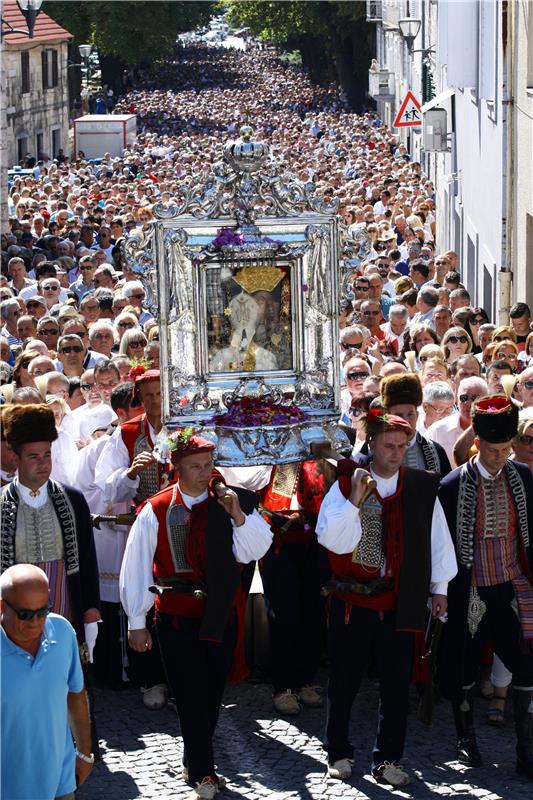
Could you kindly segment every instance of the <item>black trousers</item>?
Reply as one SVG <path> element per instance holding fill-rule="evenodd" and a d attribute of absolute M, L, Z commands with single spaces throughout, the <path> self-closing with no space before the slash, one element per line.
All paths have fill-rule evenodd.
<path fill-rule="evenodd" d="M 215 774 L 213 747 L 212 740 L 218 720 L 224 689 L 232 663 L 237 629 L 235 616 L 228 625 L 221 643 L 200 641 L 198 637 L 201 620 L 158 613 L 156 621 L 156 630 L 169 687 L 174 698 L 180 723 L 184 747 L 183 763 L 188 769 L 190 783 L 201 782 L 206 776 Z"/>
<path fill-rule="evenodd" d="M 307 544 L 289 543 L 282 546 L 277 555 L 272 547 L 262 560 L 261 571 L 269 622 L 271 674 L 274 692 L 297 689 L 312 683 L 317 671 L 323 643 L 325 626 L 324 603 L 320 593 L 324 580 L 318 565 L 318 545 L 314 543 Z"/>
<path fill-rule="evenodd" d="M 473 638 L 467 631 L 463 677 L 463 686 L 469 686 L 477 680 L 484 647 L 489 642 L 494 643 L 494 651 L 512 674 L 512 682 L 515 687 L 533 687 L 533 652 L 525 652 L 522 644 L 519 618 L 511 604 L 515 596 L 512 584 L 508 582 L 490 587 L 477 587 L 479 597 L 486 606 L 486 611 Z"/>
<path fill-rule="evenodd" d="M 127 643 L 127 619 L 124 614 L 119 603 L 101 601 L 100 607 L 102 621 L 99 626 L 98 635 L 94 651 L 93 673 L 98 683 L 113 689 L 121 685 L 123 681 L 123 652 L 127 652 L 129 661 L 132 652 Z"/>
<path fill-rule="evenodd" d="M 352 606 L 349 622 L 345 622 L 345 603 L 335 597 L 331 597 L 329 638 L 330 676 L 328 685 L 326 735 L 324 744 L 330 763 L 353 756 L 353 747 L 349 739 L 349 728 L 351 709 L 370 659 L 373 655 L 380 682 L 379 714 L 377 735 L 373 752 L 373 764 L 378 765 L 385 761 L 399 761 L 403 754 L 408 708 L 408 698 L 414 643 L 412 633 L 395 631 L 395 612 L 385 612 L 381 620 L 378 612 Z"/>

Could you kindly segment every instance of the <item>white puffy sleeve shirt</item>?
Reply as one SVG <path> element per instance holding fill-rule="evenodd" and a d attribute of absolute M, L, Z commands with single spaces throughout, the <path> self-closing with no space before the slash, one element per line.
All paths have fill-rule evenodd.
<path fill-rule="evenodd" d="M 129 629 L 134 630 L 145 628 L 146 623 L 146 615 L 154 603 L 154 596 L 147 588 L 153 584 L 153 564 L 157 543 L 158 521 L 149 500 L 142 509 L 130 531 L 122 564 L 119 583 L 121 601 L 128 618 Z M 244 564 L 260 559 L 268 550 L 272 541 L 272 533 L 268 525 L 255 509 L 251 514 L 245 516 L 245 522 L 240 526 L 233 525 L 233 553 L 237 562 Z M 189 508 L 207 498 L 207 491 L 195 498 L 182 494 L 185 505 Z"/>
<path fill-rule="evenodd" d="M 352 553 L 359 542 L 362 534 L 359 509 L 348 499 L 344 497 L 337 481 L 330 489 L 321 506 L 316 529 L 318 541 L 326 548 L 337 554 Z M 436 499 L 433 512 L 431 532 L 431 574 L 430 593 L 447 595 L 447 586 L 457 573 L 457 565 L 454 548 L 449 529 L 441 503 Z M 383 497 L 388 497 L 397 490 L 398 472 L 391 478 L 386 479 L 379 476 L 371 469 L 372 476 L 376 481 L 379 494 Z"/>

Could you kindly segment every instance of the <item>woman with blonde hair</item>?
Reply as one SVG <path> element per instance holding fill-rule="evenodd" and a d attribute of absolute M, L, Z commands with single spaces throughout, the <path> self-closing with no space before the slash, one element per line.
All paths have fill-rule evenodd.
<path fill-rule="evenodd" d="M 471 352 L 472 348 L 472 340 L 464 328 L 457 326 L 453 326 L 447 330 L 442 339 L 441 344 L 446 360 L 450 365 L 461 356 Z"/>
<path fill-rule="evenodd" d="M 516 343 L 517 341 L 517 335 L 515 330 L 510 326 L 503 325 L 498 327 L 492 332 L 491 341 L 494 342 L 501 342 L 506 340 L 510 340 Z"/>
<path fill-rule="evenodd" d="M 132 359 L 139 359 L 143 357 L 143 352 L 148 340 L 143 331 L 139 328 L 133 328 L 125 331 L 121 339 L 119 349 L 119 355 L 125 355 Z"/>

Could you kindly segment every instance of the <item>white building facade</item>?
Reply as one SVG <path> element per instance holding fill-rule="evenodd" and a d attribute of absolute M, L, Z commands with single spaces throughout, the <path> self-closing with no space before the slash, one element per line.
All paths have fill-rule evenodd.
<path fill-rule="evenodd" d="M 73 36 L 41 11 L 36 20 L 33 39 L 17 34 L 5 36 L 2 43 L 2 71 L 5 79 L 2 88 L 2 103 L 5 115 L 5 159 L 9 167 L 15 165 L 29 153 L 37 158 L 44 156 L 54 158 L 60 149 L 67 150 L 69 121 L 68 82 L 67 78 L 68 60 L 67 54 L 68 42 Z M 14 27 L 25 29 L 26 23 L 13 0 L 3 0 L 3 14 Z"/>
<path fill-rule="evenodd" d="M 420 160 L 436 186 L 438 251 L 455 250 L 459 257 L 459 270 L 475 304 L 483 306 L 492 318 L 506 319 L 509 306 L 518 299 L 533 303 L 533 280 L 529 273 L 533 266 L 533 164 L 532 157 L 533 135 L 533 3 L 529 0 L 421 0 L 410 2 L 386 0 L 381 5 L 382 21 L 377 23 L 377 60 L 394 71 L 395 97 L 377 106 L 385 121 L 391 124 L 406 88 L 422 96 L 423 112 L 438 108 L 446 110 L 446 134 L 441 150 L 424 150 L 418 133 L 405 140 L 413 159 Z M 399 20 L 408 16 L 421 22 L 411 58 L 400 30 Z"/>

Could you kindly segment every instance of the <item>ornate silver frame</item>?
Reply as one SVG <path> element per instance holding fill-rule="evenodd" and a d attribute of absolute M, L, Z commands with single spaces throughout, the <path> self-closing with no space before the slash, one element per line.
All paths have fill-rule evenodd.
<path fill-rule="evenodd" d="M 218 464 L 232 466 L 296 461 L 309 456 L 312 442 L 328 442 L 337 451 L 347 448 L 347 437 L 335 426 L 340 414 L 337 305 L 341 238 L 335 204 L 328 205 L 313 196 L 308 185 L 304 185 L 268 159 L 268 145 L 251 141 L 251 129 L 241 129 L 242 139 L 225 146 L 223 162 L 214 166 L 212 175 L 202 175 L 193 188 L 184 187 L 182 198 L 176 204 L 154 206 L 156 221 L 139 235 L 128 238 L 125 247 L 126 260 L 139 275 L 146 288 L 148 306 L 159 322 L 160 332 L 163 421 L 167 429 L 192 425 L 216 432 Z M 261 371 L 210 372 L 208 355 L 206 280 L 207 271 L 282 265 L 290 276 L 292 352 L 292 368 Z M 213 424 L 214 415 L 223 413 L 234 399 L 247 395 L 268 399 L 274 403 L 293 403 L 306 413 L 306 420 L 296 425 L 232 428 Z M 240 243 L 217 246 L 213 243 L 220 228 L 229 228 L 241 237 Z"/>

